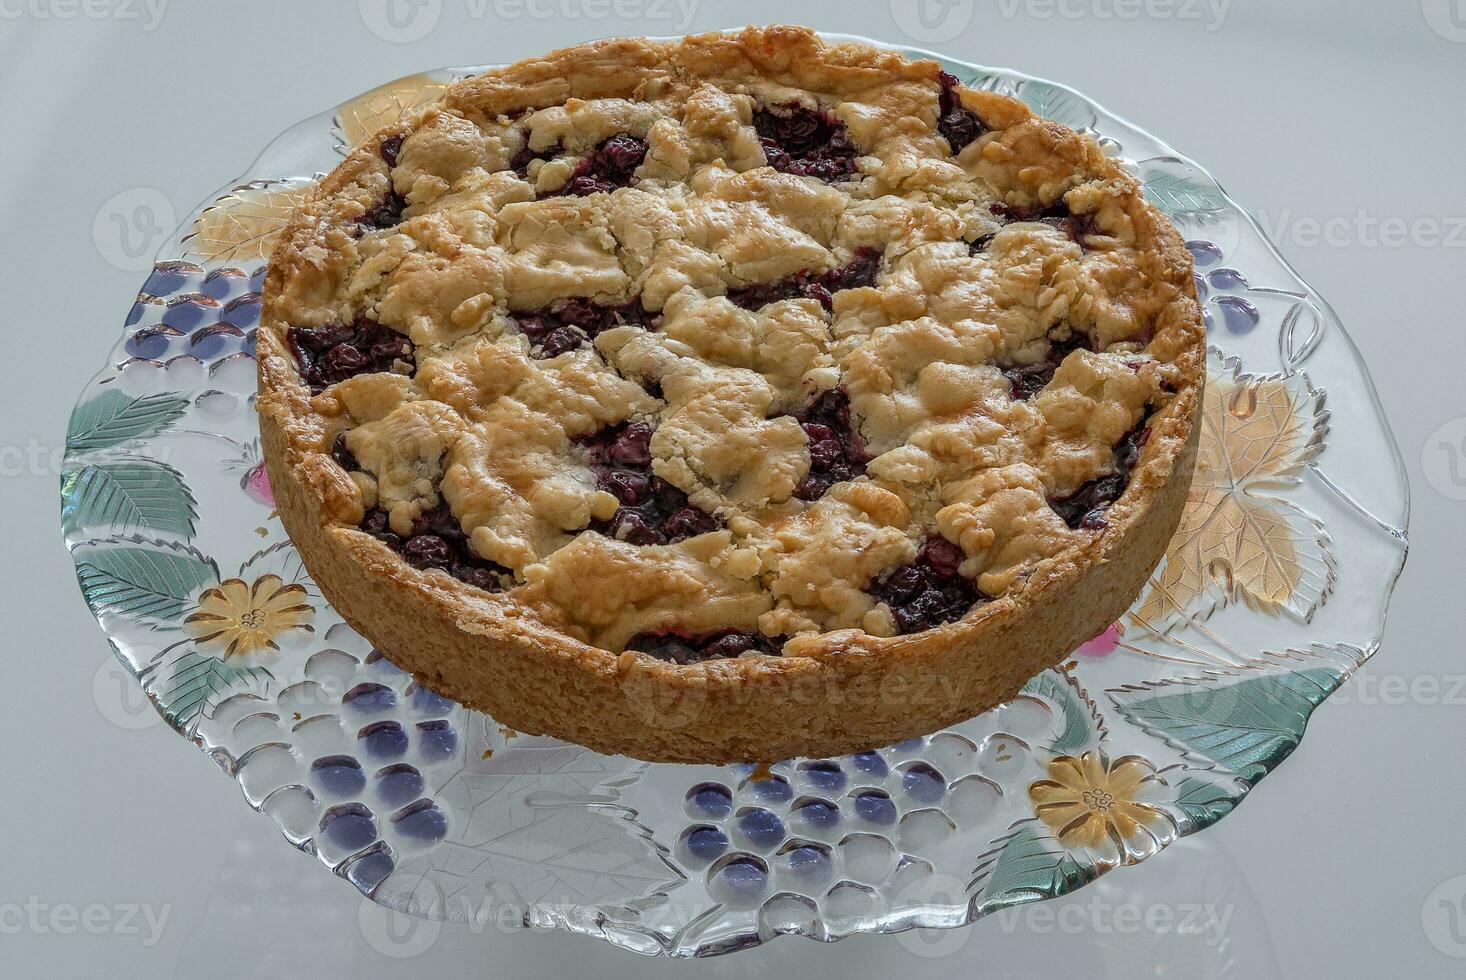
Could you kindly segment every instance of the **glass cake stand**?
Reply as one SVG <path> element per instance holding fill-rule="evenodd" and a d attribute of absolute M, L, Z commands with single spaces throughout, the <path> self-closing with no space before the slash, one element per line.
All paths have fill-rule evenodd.
<path fill-rule="evenodd" d="M 1059 667 L 1035 678 L 1013 702 L 952 728 L 864 754 L 753 767 L 648 764 L 510 730 L 415 683 L 351 630 L 321 597 L 277 519 L 259 451 L 254 350 L 262 278 L 271 241 L 313 182 L 360 139 L 483 66 L 428 72 L 389 83 L 290 128 L 268 146 L 240 180 L 193 213 L 163 251 L 71 418 L 62 480 L 63 530 L 84 596 L 113 649 L 170 725 L 208 754 L 290 841 L 380 904 L 418 917 L 568 929 L 643 953 L 686 957 L 731 952 L 789 933 L 829 942 L 856 933 L 961 926 L 1000 909 L 1065 894 L 1221 820 L 1299 744 L 1311 712 L 1377 649 L 1392 588 L 1406 557 L 1407 488 L 1399 455 L 1360 356 L 1330 307 L 1292 271 L 1250 216 L 1199 165 L 1070 88 L 1020 74 L 867 41 L 912 56 L 936 58 L 967 84 L 1014 95 L 1044 116 L 1094 135 L 1188 238 L 1209 330 L 1210 355 L 1200 469 L 1169 554 L 1129 613 Z M 695 723 L 696 705 L 646 704 L 647 709 Z"/>

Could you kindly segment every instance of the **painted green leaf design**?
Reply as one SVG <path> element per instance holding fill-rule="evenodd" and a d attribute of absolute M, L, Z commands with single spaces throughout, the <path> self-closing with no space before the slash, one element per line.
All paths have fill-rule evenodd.
<path fill-rule="evenodd" d="M 77 574 L 85 599 L 95 615 L 110 613 L 163 622 L 179 619 L 191 598 L 200 588 L 218 581 L 218 570 L 213 561 L 191 549 L 161 549 L 154 547 L 122 546 L 98 548 L 77 562 Z M 134 539 L 135 544 L 143 543 L 141 539 Z"/>
<path fill-rule="evenodd" d="M 210 712 L 225 696 L 254 682 L 268 679 L 271 675 L 263 668 L 230 666 L 221 658 L 190 651 L 176 661 L 165 682 L 160 683 L 155 698 L 167 721 L 175 727 L 184 728 L 203 714 Z"/>
<path fill-rule="evenodd" d="M 66 474 L 62 480 L 63 526 L 68 534 L 83 527 L 108 528 L 124 531 L 142 529 L 193 537 L 197 517 L 196 502 L 177 470 L 159 462 L 139 457 L 129 458 L 92 464 Z"/>
<path fill-rule="evenodd" d="M 115 446 L 131 440 L 154 435 L 173 423 L 186 411 L 188 404 L 185 399 L 161 394 L 133 397 L 113 389 L 77 407 L 73 412 L 68 429 L 67 444 L 69 454 L 79 454 Z"/>
<path fill-rule="evenodd" d="M 1097 876 L 1092 868 L 1080 864 L 1035 820 L 1027 820 L 1007 837 L 1001 839 L 980 858 L 970 890 L 981 887 L 983 891 L 979 914 L 985 914 L 1025 903 L 1066 894 L 1093 880 Z"/>
<path fill-rule="evenodd" d="M 1041 82 L 1029 81 L 1022 84 L 1018 96 L 1037 115 L 1076 129 L 1092 128 L 1096 121 L 1093 111 L 1076 95 L 1054 85 Z"/>
<path fill-rule="evenodd" d="M 1142 171 L 1141 178 L 1144 192 L 1156 206 L 1171 217 L 1193 216 L 1218 212 L 1227 205 L 1215 184 L 1202 178 L 1192 178 L 1160 169 L 1147 169 Z"/>
<path fill-rule="evenodd" d="M 1062 717 L 1062 730 L 1048 747 L 1058 754 L 1076 754 L 1104 737 L 1106 730 L 1097 708 L 1070 674 L 1055 668 L 1035 676 L 1023 687 L 1023 692 L 1039 698 L 1058 709 Z"/>
<path fill-rule="evenodd" d="M 1297 747 L 1312 711 L 1340 684 L 1341 674 L 1332 668 L 1317 668 L 1290 673 L 1262 676 L 1223 686 L 1207 683 L 1199 679 L 1171 685 L 1121 689 L 1110 694 L 1121 713 L 1147 731 L 1203 759 L 1220 764 L 1253 783 L 1268 773 Z M 1176 693 L 1155 694 L 1168 688 Z"/>
<path fill-rule="evenodd" d="M 1204 829 L 1234 810 L 1239 798 L 1231 793 L 1223 786 L 1194 777 L 1187 777 L 1178 784 L 1175 804 L 1189 819 L 1196 830 Z"/>

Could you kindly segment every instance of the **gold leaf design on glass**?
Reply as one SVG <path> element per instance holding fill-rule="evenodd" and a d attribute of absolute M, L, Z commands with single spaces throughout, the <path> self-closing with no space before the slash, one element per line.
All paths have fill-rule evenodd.
<path fill-rule="evenodd" d="M 241 263 L 267 259 L 277 236 L 287 225 L 296 208 L 304 202 L 314 184 L 309 182 L 258 181 L 236 187 L 202 212 L 196 220 L 191 234 L 184 239 L 185 257 L 196 261 Z"/>
<path fill-rule="evenodd" d="M 338 150 L 345 153 L 379 130 L 395 123 L 407 112 L 436 101 L 448 87 L 448 82 L 434 80 L 426 74 L 418 74 L 382 85 L 344 103 L 337 111 L 334 130 L 338 140 Z"/>
<path fill-rule="evenodd" d="M 1303 375 L 1246 375 L 1235 360 L 1224 363 L 1214 356 L 1205 391 L 1197 466 L 1181 523 L 1169 546 L 1164 564 L 1152 578 L 1143 600 L 1130 615 L 1151 628 L 1169 628 L 1184 618 L 1199 622 L 1221 605 L 1238 598 L 1267 613 L 1286 612 L 1306 621 L 1332 588 L 1335 564 L 1329 536 L 1318 518 L 1275 493 L 1297 485 L 1309 463 L 1322 451 L 1328 422 L 1321 392 L 1313 390 Z"/>

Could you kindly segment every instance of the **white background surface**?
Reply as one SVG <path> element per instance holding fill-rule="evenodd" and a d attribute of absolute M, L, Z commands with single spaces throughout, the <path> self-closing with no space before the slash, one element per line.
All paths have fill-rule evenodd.
<path fill-rule="evenodd" d="M 1428 222 L 1466 223 L 1466 3 L 1455 0 L 1200 0 L 951 0 L 927 10 L 949 40 L 909 37 L 909 1 L 667 0 L 532 0 L 531 5 L 425 0 L 442 17 L 423 39 L 392 44 L 366 27 L 385 1 L 216 3 L 171 0 L 157 21 L 140 0 L 0 0 L 0 357 L 0 472 L 4 711 L 0 730 L 0 977 L 666 977 L 1299 977 L 1466 977 L 1466 909 L 1451 923 L 1437 901 L 1466 898 L 1465 782 L 1466 698 L 1462 627 L 1466 486 L 1453 483 L 1436 428 L 1455 419 L 1454 439 L 1466 431 L 1466 327 L 1458 298 L 1466 270 L 1466 239 L 1433 241 Z M 57 465 L 68 409 L 116 336 L 142 275 L 116 268 L 117 251 L 93 244 L 93 223 L 118 193 L 151 188 L 180 215 L 237 174 L 280 129 L 386 80 L 431 66 L 509 61 L 553 47 L 616 33 L 666 34 L 746 22 L 788 22 L 915 43 L 1069 83 L 1203 162 L 1270 228 L 1283 221 L 1282 250 L 1336 308 L 1370 364 L 1415 487 L 1411 553 L 1381 650 L 1369 668 L 1316 713 L 1303 747 L 1219 826 L 1055 904 L 946 935 L 856 938 L 829 947 L 797 939 L 699 964 L 647 960 L 586 938 L 441 927 L 398 936 L 394 947 L 367 914 L 367 934 L 406 958 L 383 957 L 364 939 L 356 890 L 290 848 L 195 748 L 169 731 L 102 670 L 111 655 L 79 596 L 57 527 Z M 144 918 L 122 923 L 122 907 L 140 904 L 168 917 L 156 937 Z M 1194 907 L 1213 909 L 1186 929 L 1134 925 L 1131 914 L 1182 924 Z M 1370 221 L 1414 224 L 1404 243 L 1383 242 Z M 92 935 L 63 911 L 95 904 Z M 1308 223 L 1333 220 L 1339 235 L 1321 244 Z"/>

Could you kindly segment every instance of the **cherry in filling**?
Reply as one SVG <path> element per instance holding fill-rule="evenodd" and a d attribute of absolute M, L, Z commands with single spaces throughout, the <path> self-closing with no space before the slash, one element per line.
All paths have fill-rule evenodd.
<path fill-rule="evenodd" d="M 823 393 L 804 410 L 794 416 L 806 433 L 811 464 L 810 471 L 797 487 L 794 495 L 800 500 L 813 501 L 823 496 L 833 484 L 853 479 L 865 472 L 865 465 L 870 459 L 863 439 L 853 426 L 848 396 L 843 388 L 835 388 Z"/>
<path fill-rule="evenodd" d="M 343 431 L 336 436 L 331 449 L 331 456 L 335 462 L 348 472 L 352 472 L 361 470 L 359 462 L 347 446 L 346 433 Z"/>
<path fill-rule="evenodd" d="M 525 137 L 525 143 L 511 160 L 509 168 L 523 178 L 527 178 L 530 163 L 536 160 L 542 161 L 551 159 L 563 152 L 563 145 L 558 142 L 542 150 L 533 150 L 529 148 L 528 136 L 526 132 Z"/>
<path fill-rule="evenodd" d="M 855 159 L 860 154 L 850 138 L 845 124 L 831 113 L 806 108 L 794 102 L 770 108 L 760 108 L 754 114 L 753 123 L 769 165 L 778 171 L 800 176 L 811 176 L 829 183 L 849 178 L 855 171 Z"/>
<path fill-rule="evenodd" d="M 1011 397 L 1024 402 L 1042 390 L 1049 384 L 1062 361 L 1074 350 L 1089 349 L 1089 338 L 1077 332 L 1073 332 L 1070 339 L 1051 342 L 1043 360 L 1031 365 L 1009 368 L 1003 372 L 1010 384 Z"/>
<path fill-rule="evenodd" d="M 999 201 L 988 206 L 991 213 L 1006 222 L 1041 222 L 1062 231 L 1070 240 L 1082 245 L 1084 237 L 1096 232 L 1092 216 L 1073 214 L 1062 198 L 1046 206 L 1013 207 Z M 977 241 L 986 241 L 979 249 L 975 241 L 970 246 L 974 252 L 984 250 L 991 241 L 991 235 Z"/>
<path fill-rule="evenodd" d="M 520 331 L 532 342 L 534 356 L 539 359 L 552 358 L 568 351 L 580 348 L 604 331 L 616 326 L 633 325 L 655 330 L 659 317 L 644 311 L 638 297 L 624 304 L 606 305 L 579 299 L 564 300 L 545 308 L 512 314 Z"/>
<path fill-rule="evenodd" d="M 369 230 L 383 230 L 394 227 L 401 223 L 403 213 L 407 205 L 405 198 L 393 191 L 389 191 L 383 200 L 363 214 L 357 223 L 361 228 Z"/>
<path fill-rule="evenodd" d="M 953 154 L 957 154 L 984 133 L 987 128 L 975 113 L 963 107 L 956 91 L 959 81 L 954 75 L 944 71 L 939 76 L 940 85 L 938 131 L 947 141 Z"/>
<path fill-rule="evenodd" d="M 540 196 L 585 196 L 600 192 L 608 192 L 631 183 L 634 172 L 642 163 L 648 151 L 648 144 L 642 139 L 623 133 L 608 138 L 581 160 L 565 184 L 559 189 Z"/>
<path fill-rule="evenodd" d="M 1113 450 L 1113 473 L 1086 482 L 1071 495 L 1049 500 L 1051 507 L 1071 529 L 1100 529 L 1107 526 L 1107 509 L 1122 495 L 1128 484 L 1132 471 L 1149 436 L 1148 422 L 1144 419 L 1122 437 Z"/>
<path fill-rule="evenodd" d="M 995 232 L 980 236 L 968 243 L 969 249 L 969 254 L 976 255 L 987 251 L 996 236 Z"/>
<path fill-rule="evenodd" d="M 729 629 L 699 636 L 692 636 L 676 632 L 644 633 L 635 635 L 628 641 L 626 649 L 647 654 L 661 660 L 684 665 L 716 659 L 728 659 L 751 653 L 773 656 L 780 656 L 785 637 L 772 638 L 756 632 L 734 629 Z"/>
<path fill-rule="evenodd" d="M 419 569 L 439 568 L 469 585 L 493 592 L 502 591 L 513 575 L 509 569 L 479 557 L 469 547 L 468 538 L 445 502 L 414 519 L 410 535 L 404 538 L 390 530 L 387 512 L 379 508 L 366 511 L 360 529 L 382 541 L 399 554 L 412 566 Z"/>
<path fill-rule="evenodd" d="M 360 374 L 390 371 L 398 360 L 413 366 L 413 346 L 407 338 L 369 318 L 359 317 L 350 325 L 330 325 L 322 327 L 290 327 L 287 332 L 287 342 L 299 365 L 301 376 L 314 394 L 319 394 L 327 386 Z"/>
<path fill-rule="evenodd" d="M 890 571 L 871 584 L 865 591 L 889 607 L 900 634 L 918 632 L 960 619 L 972 606 L 987 599 L 970 581 L 960 575 L 959 570 L 964 555 L 959 547 L 939 535 L 933 535 L 927 539 L 914 562 Z"/>
<path fill-rule="evenodd" d="M 358 220 L 358 231 L 383 230 L 394 227 L 401 223 L 402 217 L 407 205 L 406 199 L 397 193 L 391 186 L 389 176 L 389 190 L 383 199 L 365 212 Z M 395 166 L 403 144 L 403 136 L 395 135 L 383 139 L 378 150 L 379 155 L 387 164 L 389 168 Z"/>
<path fill-rule="evenodd" d="M 1062 231 L 1070 240 L 1083 246 L 1085 236 L 1095 233 L 1096 229 L 1092 216 L 1072 214 L 1064 201 L 1060 199 L 1047 206 L 1014 207 L 1001 202 L 996 202 L 989 205 L 990 212 L 1005 223 L 1020 222 L 1041 222 Z M 986 252 L 996 236 L 994 232 L 968 242 L 969 253 L 975 255 Z"/>
<path fill-rule="evenodd" d="M 719 519 L 691 505 L 686 494 L 670 483 L 652 473 L 650 445 L 653 430 L 650 424 L 638 422 L 610 427 L 576 441 L 587 450 L 590 466 L 597 476 L 598 487 L 616 496 L 620 505 L 610 520 L 593 522 L 591 529 L 621 541 L 640 546 L 669 544 L 723 527 Z"/>
<path fill-rule="evenodd" d="M 395 166 L 403 144 L 403 135 L 392 135 L 383 139 L 379 146 L 379 154 L 389 167 Z"/>
<path fill-rule="evenodd" d="M 759 283 L 735 288 L 728 291 L 726 295 L 731 302 L 744 309 L 757 310 L 770 303 L 793 298 L 809 298 L 817 300 L 827 312 L 833 309 L 833 293 L 842 290 L 873 285 L 880 266 L 882 250 L 870 247 L 860 247 L 846 264 L 824 272 L 804 271 L 770 283 Z"/>

